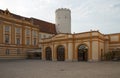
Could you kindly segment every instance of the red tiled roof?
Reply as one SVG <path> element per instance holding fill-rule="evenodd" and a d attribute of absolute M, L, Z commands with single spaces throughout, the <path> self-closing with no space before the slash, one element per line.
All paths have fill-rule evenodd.
<path fill-rule="evenodd" d="M 12 15 L 12 17 L 19 20 L 23 20 L 23 19 L 29 22 L 32 22 L 34 25 L 39 26 L 40 30 L 40 32 L 48 33 L 52 34 L 56 34 L 56 29 L 55 24 L 51 23 L 41 20 L 34 18 L 29 18 L 18 15 L 11 13 L 7 10 L 3 11 L 4 10 L 0 10 L 0 13 L 5 13 L 5 11 L 9 12 L 10 15 Z"/>
<path fill-rule="evenodd" d="M 32 21 L 34 25 L 38 25 L 40 28 L 40 32 L 44 32 L 54 34 L 56 34 L 56 31 L 55 24 L 51 23 L 41 20 L 35 18 L 31 18 Z"/>

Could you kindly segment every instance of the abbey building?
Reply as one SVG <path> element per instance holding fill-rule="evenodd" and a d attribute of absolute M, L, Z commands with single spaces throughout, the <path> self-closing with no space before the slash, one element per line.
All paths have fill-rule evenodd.
<path fill-rule="evenodd" d="M 120 49 L 120 33 L 107 34 L 103 34 L 98 31 L 91 31 L 71 34 L 71 12 L 70 10 L 65 8 L 60 8 L 62 9 L 57 9 L 55 13 L 56 17 L 56 19 L 55 17 L 56 22 L 55 24 L 41 20 L 35 18 L 31 18 L 25 17 L 11 13 L 9 10 L 0 10 L 0 59 L 19 59 L 34 58 L 38 58 L 42 60 L 57 61 L 97 61 L 101 60 L 103 55 L 107 52 L 112 51 L 118 49 Z"/>

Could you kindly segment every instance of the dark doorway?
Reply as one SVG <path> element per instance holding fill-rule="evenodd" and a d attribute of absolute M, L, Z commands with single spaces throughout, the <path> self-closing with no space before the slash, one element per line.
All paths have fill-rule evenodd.
<path fill-rule="evenodd" d="M 50 47 L 47 47 L 46 50 L 46 60 L 52 60 L 52 52 Z"/>
<path fill-rule="evenodd" d="M 41 59 L 41 53 L 35 52 L 33 58 L 36 59 Z"/>
<path fill-rule="evenodd" d="M 79 46 L 78 49 L 78 61 L 87 61 L 88 59 L 88 47 L 85 45 L 83 44 Z"/>
<path fill-rule="evenodd" d="M 61 45 L 57 47 L 57 60 L 60 61 L 64 61 L 65 59 L 65 51 L 64 46 Z"/>
<path fill-rule="evenodd" d="M 40 53 L 42 52 L 28 52 L 27 54 L 27 58 L 30 59 L 41 59 L 42 54 Z"/>

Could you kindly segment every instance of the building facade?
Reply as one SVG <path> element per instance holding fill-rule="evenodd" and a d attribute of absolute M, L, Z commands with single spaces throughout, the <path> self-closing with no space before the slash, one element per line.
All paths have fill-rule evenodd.
<path fill-rule="evenodd" d="M 27 52 L 31 51 L 32 50 L 38 49 L 39 47 L 39 39 L 46 38 L 48 38 L 52 36 L 56 33 L 55 28 L 55 24 L 50 23 L 40 20 L 33 18 L 28 18 L 24 17 L 11 13 L 7 10 L 3 11 L 4 10 L 0 10 L 0 59 L 10 59 L 17 58 L 15 59 L 23 58 L 27 58 Z"/>
<path fill-rule="evenodd" d="M 103 34 L 98 31 L 92 31 L 92 30 L 87 32 L 77 33 L 71 34 L 71 17 L 70 13 L 71 13 L 69 9 L 65 9 L 61 8 L 63 9 L 57 9 L 56 12 L 56 24 L 51 23 L 41 20 L 34 18 L 29 18 L 14 14 L 10 12 L 8 11 L 10 10 L 0 10 L 0 59 L 24 59 L 29 57 L 31 58 L 38 57 L 36 58 L 41 58 L 42 60 L 57 61 L 99 61 L 101 60 L 103 55 L 108 52 L 111 51 L 118 49 L 120 49 L 120 33 L 112 34 Z"/>
<path fill-rule="evenodd" d="M 120 48 L 120 34 L 112 34 L 104 35 L 99 32 L 99 31 L 88 31 L 90 32 L 86 32 L 74 34 L 59 34 L 49 39 L 45 39 L 40 41 L 40 45 L 41 43 L 43 47 L 42 55 L 44 60 L 48 60 L 63 61 L 99 61 L 101 60 L 103 55 L 107 52 L 112 51 L 118 48 Z M 50 58 L 52 59 L 47 59 Z"/>

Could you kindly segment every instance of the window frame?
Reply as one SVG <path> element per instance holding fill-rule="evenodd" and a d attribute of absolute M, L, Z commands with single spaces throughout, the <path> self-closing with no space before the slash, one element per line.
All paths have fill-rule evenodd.
<path fill-rule="evenodd" d="M 15 30 L 17 34 L 20 34 L 21 32 L 21 28 L 17 27 L 16 26 Z"/>
<path fill-rule="evenodd" d="M 5 44 L 9 44 L 10 41 L 10 39 L 8 34 L 5 34 Z M 7 40 L 7 39 L 9 39 Z M 7 38 L 8 37 L 8 38 Z"/>
<path fill-rule="evenodd" d="M 33 44 L 34 46 L 37 45 L 37 39 L 35 37 L 33 40 Z"/>
<path fill-rule="evenodd" d="M 10 26 L 5 26 L 5 32 L 9 32 L 10 30 Z"/>
<path fill-rule="evenodd" d="M 26 35 L 30 35 L 30 29 L 26 29 Z"/>
<path fill-rule="evenodd" d="M 26 45 L 30 45 L 30 38 L 26 38 Z"/>
<path fill-rule="evenodd" d="M 16 38 L 16 44 L 18 45 L 22 44 L 20 42 L 20 39 L 21 38 Z M 17 40 L 19 39 L 19 41 Z"/>

